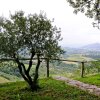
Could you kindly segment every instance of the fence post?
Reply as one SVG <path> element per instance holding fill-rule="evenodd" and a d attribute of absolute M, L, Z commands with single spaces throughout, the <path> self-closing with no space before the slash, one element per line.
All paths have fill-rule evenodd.
<path fill-rule="evenodd" d="M 46 62 L 47 60 L 47 77 L 49 77 L 49 59 L 47 57 Z"/>
<path fill-rule="evenodd" d="M 84 62 L 81 62 L 82 64 L 81 76 L 83 79 L 84 75 Z"/>

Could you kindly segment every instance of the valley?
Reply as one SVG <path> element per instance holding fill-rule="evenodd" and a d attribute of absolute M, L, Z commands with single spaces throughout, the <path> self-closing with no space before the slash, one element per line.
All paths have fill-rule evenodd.
<path fill-rule="evenodd" d="M 39 77 L 40 85 L 42 88 L 36 93 L 30 92 L 26 84 L 23 80 L 20 74 L 16 64 L 12 61 L 8 61 L 0 63 L 0 100 L 11 100 L 9 99 L 18 100 L 22 99 L 24 100 L 28 99 L 27 100 L 33 99 L 34 100 L 41 100 L 41 98 L 44 100 L 55 100 L 55 98 L 59 100 L 65 99 L 66 100 L 66 98 L 70 100 L 80 100 L 81 98 L 85 100 L 99 100 L 100 98 L 100 97 L 90 94 L 75 87 L 68 85 L 63 82 L 58 81 L 51 78 L 51 77 L 62 76 L 67 77 L 71 79 L 77 80 L 83 82 L 87 84 L 95 85 L 99 87 L 100 87 L 100 70 L 99 72 L 100 66 L 100 62 L 97 62 L 99 56 L 95 54 L 99 54 L 99 51 L 92 51 L 80 49 L 78 50 L 74 48 L 70 49 L 63 49 L 67 52 L 63 55 L 62 54 L 63 59 L 75 61 L 79 61 L 80 62 L 75 62 L 61 61 L 59 62 L 54 60 L 49 63 L 50 78 L 47 78 L 47 72 L 46 63 L 43 61 L 39 69 Z M 85 77 L 83 78 L 81 78 L 81 63 L 78 63 L 83 61 L 87 61 L 87 63 L 85 63 Z M 30 75 L 33 76 L 35 69 L 35 63 L 34 61 L 33 64 L 32 68 L 30 72 Z M 27 69 L 28 68 L 28 64 L 25 60 L 24 62 Z M 8 92 L 12 91 L 13 88 L 13 92 L 8 94 L 6 91 L 7 90 Z M 26 97 L 23 96 L 25 95 Z M 55 94 L 56 92 L 56 96 Z"/>
<path fill-rule="evenodd" d="M 98 60 L 99 58 L 98 58 L 100 54 L 100 50 L 98 50 L 99 48 L 97 48 L 97 44 L 96 44 L 96 48 L 94 48 L 95 47 L 93 43 L 93 47 L 95 50 L 92 49 L 92 45 L 90 46 L 88 45 L 88 46 L 83 47 L 83 50 L 81 46 L 81 49 L 80 48 L 78 49 L 78 48 L 68 48 L 67 46 L 66 48 L 63 48 L 66 52 L 64 55 L 62 55 L 63 59 L 66 59 L 66 60 L 79 61 L 79 62 L 86 61 L 87 63 L 85 63 L 85 75 L 89 75 L 89 74 L 95 74 L 95 73 L 98 73 L 99 69 L 100 69 L 100 65 L 99 65 L 100 63 L 99 62 L 98 63 L 96 62 L 96 63 L 92 63 Z M 60 61 L 59 63 L 58 61 L 53 61 L 50 63 L 50 76 L 55 76 L 55 75 L 62 75 L 62 76 L 66 76 L 67 77 L 73 78 L 73 77 L 80 77 L 80 72 L 81 72 L 81 63 L 77 63 L 77 62 L 68 62 L 68 61 L 63 61 L 62 62 Z M 22 80 L 21 75 L 19 74 L 19 71 L 16 64 L 11 61 L 10 62 L 4 62 L 4 63 L 0 64 L 0 76 L 10 81 L 18 81 L 18 80 Z M 46 63 L 43 61 L 43 63 L 41 65 L 39 70 L 39 76 L 40 76 L 40 78 L 46 77 L 47 75 L 46 75 L 46 71 L 48 70 L 46 69 Z M 32 75 L 35 70 L 35 62 L 33 63 L 33 66 L 32 69 L 30 73 Z M 27 67 L 28 65 L 27 64 L 24 65 Z M 88 47 L 87 50 L 86 47 Z M 100 45 L 99 43 L 98 45 Z M 100 47 L 100 46 L 98 46 L 98 47 Z M 91 48 L 88 48 L 91 47 Z M 97 49 L 97 52 L 96 49 Z M 85 49 L 84 48 L 85 48 Z M 90 49 L 91 49 L 91 50 Z"/>

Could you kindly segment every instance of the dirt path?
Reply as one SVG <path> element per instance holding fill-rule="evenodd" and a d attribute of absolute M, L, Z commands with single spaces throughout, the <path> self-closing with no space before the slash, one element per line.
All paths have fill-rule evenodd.
<path fill-rule="evenodd" d="M 87 84 L 79 81 L 70 79 L 65 77 L 59 76 L 55 76 L 54 79 L 59 80 L 65 81 L 66 83 L 72 86 L 74 86 L 86 91 L 88 91 L 88 92 L 98 96 L 100 96 L 100 88 L 94 85 Z"/>

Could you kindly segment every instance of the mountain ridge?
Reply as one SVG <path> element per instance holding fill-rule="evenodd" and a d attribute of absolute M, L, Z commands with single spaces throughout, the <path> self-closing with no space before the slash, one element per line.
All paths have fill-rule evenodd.
<path fill-rule="evenodd" d="M 89 44 L 85 46 L 81 47 L 81 49 L 85 49 L 90 50 L 100 51 L 100 43 L 92 43 L 94 44 Z"/>
<path fill-rule="evenodd" d="M 96 59 L 100 58 L 100 43 L 93 43 L 95 44 L 91 44 L 78 48 L 72 48 L 68 47 L 62 48 L 66 51 L 66 55 L 63 56 L 66 57 L 67 57 L 71 55 L 75 55 L 76 57 L 76 53 L 78 55 L 82 55 L 86 57 L 90 57 L 95 59 L 96 57 Z"/>

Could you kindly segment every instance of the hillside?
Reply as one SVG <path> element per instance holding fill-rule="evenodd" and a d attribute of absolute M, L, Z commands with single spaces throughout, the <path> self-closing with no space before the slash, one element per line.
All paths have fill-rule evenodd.
<path fill-rule="evenodd" d="M 20 82 L 5 84 L 0 84 L 0 100 L 100 100 L 100 97 L 95 96 L 86 92 L 76 88 L 77 87 L 73 87 L 68 85 L 63 82 L 52 79 L 42 79 L 38 82 L 40 82 L 40 85 L 41 89 L 36 92 L 32 92 L 28 89 L 26 84 L 24 83 L 26 82 Z"/>
<path fill-rule="evenodd" d="M 80 54 L 75 54 L 71 55 L 67 58 L 68 60 L 79 61 L 95 61 L 95 59 L 88 57 L 86 57 Z"/>
<path fill-rule="evenodd" d="M 71 63 L 67 62 L 52 62 L 54 63 L 50 63 L 50 76 L 58 75 L 62 75 L 67 76 L 65 75 L 70 76 L 67 74 L 71 73 L 74 73 L 78 68 L 78 64 L 76 63 L 69 62 Z M 10 81 L 22 80 L 20 73 L 19 74 L 17 66 L 12 67 L 14 66 L 6 66 L 8 65 L 4 66 L 1 66 L 0 69 L 0 76 L 1 76 L 9 80 Z M 46 68 L 46 64 L 44 63 L 42 63 L 39 69 L 39 76 L 40 78 L 47 77 L 46 74 L 47 69 Z M 35 65 L 33 65 L 31 71 L 30 70 L 30 75 L 33 75 L 33 73 L 35 70 Z M 25 64 L 26 67 L 29 65 Z M 7 64 L 9 65 L 9 63 Z"/>
<path fill-rule="evenodd" d="M 81 68 L 81 63 L 74 62 L 70 62 L 66 61 L 61 62 L 53 61 L 55 62 L 51 62 L 50 65 L 50 76 L 61 75 L 61 76 L 72 77 L 70 78 L 80 76 Z M 5 78 L 10 81 L 15 81 L 22 80 L 22 78 L 17 67 L 17 65 L 15 66 L 14 64 L 14 67 L 12 63 L 12 65 L 8 64 L 10 63 L 9 61 L 7 66 L 7 63 L 0 66 L 0 76 L 4 77 Z M 95 61 L 95 59 L 83 56 L 84 55 L 73 54 L 75 55 L 70 55 L 64 59 L 68 60 L 83 61 Z M 85 66 L 86 74 L 96 73 L 98 72 L 98 68 L 93 65 L 89 63 L 86 63 Z M 47 73 L 46 64 L 43 62 L 40 67 L 39 70 L 39 78 L 42 78 L 47 77 Z M 35 70 L 35 65 L 33 65 L 31 71 L 30 70 L 30 75 L 34 75 L 33 74 Z M 25 64 L 26 68 L 28 65 L 29 64 Z"/>
<path fill-rule="evenodd" d="M 95 96 L 79 89 L 65 84 L 64 82 L 57 81 L 50 78 L 48 79 L 44 79 L 42 78 L 46 78 L 46 64 L 43 62 L 40 67 L 39 72 L 39 83 L 41 87 L 41 89 L 36 92 L 31 92 L 27 87 L 26 83 L 22 82 L 16 82 L 12 83 L 0 84 L 0 100 L 36 100 L 100 100 L 100 97 Z M 60 62 L 55 61 L 50 63 L 50 76 L 52 76 L 59 75 L 68 77 L 72 78 L 75 77 L 80 76 L 81 66 L 80 68 L 81 63 L 69 62 L 66 61 Z M 2 65 L 1 63 L 0 70 L 0 82 L 3 83 L 5 82 L 22 80 L 17 67 L 16 64 L 15 64 L 11 62 L 6 62 Z M 82 54 L 84 52 L 85 55 L 85 51 L 84 49 L 82 53 L 78 52 L 82 50 L 81 48 L 79 51 L 77 49 L 70 49 L 69 52 L 70 52 L 67 57 L 64 54 L 65 59 L 71 60 L 84 61 L 93 61 L 96 59 L 89 57 L 88 57 Z M 91 64 L 88 64 L 88 62 L 85 68 L 86 72 L 84 73 L 89 73 L 87 69 L 88 67 L 90 71 L 91 69 L 93 73 L 92 74 L 95 72 L 92 68 Z M 32 76 L 35 69 L 35 65 L 34 64 L 30 73 Z M 90 53 L 91 52 L 87 50 L 86 52 Z M 26 62 L 25 63 L 26 67 L 28 66 Z M 76 54 L 74 50 L 76 50 L 77 54 Z M 95 83 L 98 82 L 97 80 Z M 67 55 L 67 53 L 65 54 Z M 80 78 L 79 80 L 81 80 Z M 84 79 L 83 80 L 84 82 Z M 97 84 L 98 86 L 98 83 Z"/>
<path fill-rule="evenodd" d="M 70 62 L 65 61 L 61 62 L 54 61 L 50 63 L 50 76 L 60 75 L 64 76 L 71 77 L 71 78 L 75 76 L 80 76 L 81 69 L 81 65 L 80 63 Z M 95 59 L 100 58 L 100 51 L 95 51 L 93 50 L 91 51 L 87 49 L 77 48 L 71 48 L 65 47 L 64 49 L 66 52 L 63 56 L 64 59 L 68 60 L 83 61 L 95 61 Z M 12 62 L 5 62 L 4 64 L 3 62 L 3 66 L 1 63 L 0 68 L 0 76 L 7 79 L 7 80 L 11 81 L 22 80 L 22 78 L 16 65 L 17 64 L 15 64 Z M 97 73 L 99 71 L 98 67 L 99 68 L 97 64 L 95 67 L 90 63 L 86 63 L 85 66 L 85 74 Z M 46 65 L 45 63 L 42 63 L 39 69 L 39 76 L 40 78 L 47 77 L 46 74 L 47 76 L 46 70 L 47 72 Z M 34 64 L 30 73 L 32 76 L 35 69 L 35 65 Z M 25 63 L 26 67 L 28 66 L 26 62 Z M 98 44 L 94 44 L 92 45 L 96 45 L 95 47 L 97 46 L 97 45 Z M 89 45 L 88 46 L 89 48 Z"/>
<path fill-rule="evenodd" d="M 0 76 L 0 83 L 2 83 L 11 82 L 9 80 L 5 78 Z"/>

